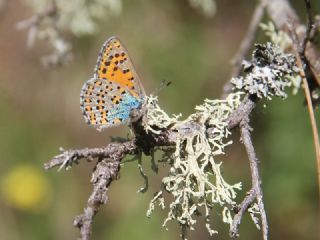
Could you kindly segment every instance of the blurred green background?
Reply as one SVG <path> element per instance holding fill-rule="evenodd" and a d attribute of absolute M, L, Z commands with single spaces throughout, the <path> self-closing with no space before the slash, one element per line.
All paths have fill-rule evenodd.
<path fill-rule="evenodd" d="M 72 226 L 73 217 L 81 213 L 91 190 L 90 180 L 93 164 L 84 162 L 68 171 L 43 171 L 43 163 L 58 153 L 58 147 L 77 148 L 104 146 L 110 141 L 109 136 L 127 136 L 128 127 L 111 128 L 101 133 L 86 125 L 79 109 L 79 93 L 84 82 L 91 77 L 101 45 L 111 35 L 117 36 L 124 42 L 134 62 L 147 93 L 152 92 L 165 79 L 173 83 L 159 93 L 160 105 L 169 113 L 182 113 L 184 117 L 193 112 L 195 105 L 202 103 L 205 98 L 219 98 L 224 84 L 230 77 L 230 60 L 236 52 L 248 26 L 254 7 L 253 1 L 218 1 L 216 15 L 209 18 L 204 16 L 199 9 L 192 8 L 187 0 L 137 1 L 122 0 L 122 13 L 99 22 L 99 31 L 93 35 L 83 37 L 67 36 L 73 43 L 74 59 L 69 65 L 53 69 L 45 69 L 40 63 L 39 58 L 48 51 L 44 42 L 38 42 L 31 50 L 26 47 L 27 31 L 17 31 L 14 24 L 33 15 L 33 11 L 20 1 L 9 1 L 0 13 L 0 196 L 0 240 L 76 239 L 79 230 Z M 308 114 L 303 104 L 304 98 L 302 92 L 294 97 L 289 91 L 289 98 L 285 101 L 277 99 L 259 104 L 253 115 L 252 124 L 254 128 L 253 139 L 261 163 L 260 168 L 271 239 L 317 239 L 319 212 L 315 157 Z M 157 209 L 150 220 L 145 217 L 149 201 L 160 186 L 160 177 L 149 172 L 151 184 L 149 192 L 137 195 L 137 191 L 144 183 L 138 172 L 136 163 L 128 163 L 121 171 L 121 179 L 112 183 L 109 192 L 109 203 L 101 209 L 94 222 L 92 239 L 179 239 L 178 225 L 170 223 L 168 232 L 161 226 L 167 212 Z M 226 148 L 227 154 L 222 160 L 225 178 L 231 183 L 242 181 L 246 191 L 250 188 L 249 167 L 243 147 L 239 142 L 239 136 L 236 131 L 233 137 L 235 144 Z M 240 239 L 261 239 L 261 234 L 246 214 L 240 229 Z M 221 223 L 219 211 L 212 225 L 220 232 L 216 239 L 228 239 L 228 226 Z M 200 219 L 195 231 L 190 233 L 190 239 L 210 239 Z M 303 18 L 304 7 L 303 1 L 294 1 L 293 4 Z M 260 32 L 259 42 L 266 41 Z M 316 9 L 320 8 L 318 1 L 314 1 Z M 145 168 L 150 167 L 145 160 Z M 237 199 L 244 196 L 245 191 Z M 316 114 L 319 121 L 318 110 Z"/>

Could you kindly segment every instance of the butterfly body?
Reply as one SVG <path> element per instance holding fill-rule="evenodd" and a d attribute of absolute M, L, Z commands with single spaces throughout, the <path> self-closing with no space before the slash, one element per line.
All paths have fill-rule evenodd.
<path fill-rule="evenodd" d="M 83 85 L 80 96 L 80 104 L 85 119 L 88 124 L 93 126 L 99 130 L 110 127 L 130 122 L 130 113 L 132 110 L 141 109 L 144 101 L 145 93 L 142 85 L 125 48 L 121 42 L 115 37 L 110 37 L 105 43 L 101 49 L 95 69 L 94 76 Z"/>

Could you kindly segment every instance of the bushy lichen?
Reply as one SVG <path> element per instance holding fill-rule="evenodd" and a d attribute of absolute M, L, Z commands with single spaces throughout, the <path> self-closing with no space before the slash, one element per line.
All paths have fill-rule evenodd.
<path fill-rule="evenodd" d="M 245 61 L 243 64 L 244 68 L 245 76 L 232 78 L 231 81 L 236 89 L 247 92 L 260 98 L 266 98 L 271 100 L 273 96 L 278 96 L 283 98 L 288 97 L 284 89 L 288 86 L 292 86 L 294 77 L 297 76 L 298 69 L 295 65 L 295 57 L 291 54 L 285 54 L 279 47 L 269 42 L 265 44 L 257 44 L 256 43 L 251 62 Z"/>
<path fill-rule="evenodd" d="M 158 126 L 168 127 L 177 132 L 176 144 L 173 152 L 171 148 L 166 154 L 170 153 L 167 163 L 170 167 L 167 176 L 162 179 L 163 188 L 152 198 L 147 215 L 149 217 L 158 203 L 163 208 L 169 205 L 168 215 L 164 222 L 163 227 L 168 221 L 175 220 L 182 226 L 182 237 L 185 238 L 185 233 L 187 229 L 192 229 L 196 221 L 195 217 L 199 215 L 202 211 L 206 222 L 206 226 L 210 235 L 218 232 L 213 230 L 210 223 L 211 209 L 217 205 L 222 208 L 223 221 L 229 224 L 232 222 L 232 217 L 229 207 L 235 205 L 236 191 L 241 189 L 241 184 L 228 184 L 223 177 L 220 171 L 221 163 L 217 160 L 217 156 L 224 154 L 224 148 L 232 142 L 227 140 L 230 133 L 227 127 L 227 120 L 230 115 L 239 105 L 241 93 L 230 94 L 226 100 L 207 100 L 201 105 L 196 107 L 196 112 L 183 121 L 178 121 L 177 116 L 169 117 L 165 112 L 161 110 L 157 103 L 156 98 L 149 97 L 147 101 L 147 120 L 145 128 L 149 131 L 158 132 L 152 128 Z M 173 198 L 172 202 L 166 203 L 164 196 L 165 192 L 171 194 Z"/>
<path fill-rule="evenodd" d="M 278 47 L 270 43 L 265 44 L 256 44 L 251 62 L 244 62 L 244 68 L 245 76 L 231 79 L 236 91 L 232 93 L 224 100 L 205 100 L 203 104 L 195 108 L 196 112 L 183 121 L 179 120 L 180 115 L 170 117 L 157 105 L 157 98 L 147 97 L 146 103 L 145 130 L 161 135 L 161 129 L 169 129 L 176 133 L 175 138 L 175 144 L 174 148 L 163 149 L 166 162 L 169 166 L 168 174 L 162 179 L 162 189 L 156 193 L 149 206 L 147 216 L 151 215 L 157 204 L 164 208 L 169 205 L 168 214 L 162 226 L 166 226 L 167 222 L 173 220 L 180 224 L 182 231 L 182 238 L 185 239 L 187 229 L 193 230 L 196 222 L 196 216 L 203 215 L 210 235 L 218 232 L 211 227 L 210 221 L 212 209 L 221 208 L 223 221 L 231 225 L 233 220 L 233 214 L 230 209 L 236 205 L 235 199 L 237 191 L 241 189 L 241 183 L 231 184 L 226 182 L 220 171 L 221 165 L 217 157 L 223 154 L 225 149 L 232 142 L 227 140 L 230 133 L 228 126 L 228 118 L 239 106 L 243 92 L 257 97 L 270 99 L 274 96 L 286 98 L 285 87 L 293 85 L 291 79 L 297 74 L 298 70 L 295 65 L 295 57 L 290 54 L 286 54 Z M 255 225 L 260 229 L 258 217 L 260 213 L 256 204 L 252 204 L 248 211 Z M 173 200 L 169 203 L 165 195 L 170 194 Z"/>
<path fill-rule="evenodd" d="M 269 37 L 271 41 L 271 42 L 280 47 L 280 49 L 284 51 L 285 50 L 289 48 L 291 48 L 293 43 L 291 38 L 290 37 L 286 32 L 279 30 L 277 30 L 273 23 L 270 20 L 268 23 L 264 24 L 265 23 L 260 23 L 261 30 L 262 29 L 265 33 L 265 35 Z"/>

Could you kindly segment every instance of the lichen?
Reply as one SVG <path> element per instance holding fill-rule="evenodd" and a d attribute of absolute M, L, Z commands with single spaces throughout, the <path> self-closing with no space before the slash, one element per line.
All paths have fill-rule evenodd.
<path fill-rule="evenodd" d="M 279 30 L 277 30 L 273 23 L 270 21 L 267 23 L 260 23 L 260 26 L 261 28 L 264 32 L 266 36 L 270 38 L 271 42 L 280 47 L 280 49 L 284 51 L 285 50 L 291 47 L 293 43 L 291 38 L 290 37 L 286 32 Z"/>
<path fill-rule="evenodd" d="M 232 78 L 231 81 L 235 89 L 244 91 L 259 98 L 266 98 L 270 100 L 275 96 L 286 98 L 287 96 L 285 88 L 292 85 L 296 86 L 296 77 L 299 71 L 295 64 L 295 57 L 291 54 L 286 54 L 277 46 L 269 42 L 265 44 L 257 44 L 256 43 L 251 62 L 245 61 L 243 63 L 245 75 L 243 76 Z"/>
<path fill-rule="evenodd" d="M 164 129 L 171 125 L 172 125 L 176 124 L 181 116 L 181 114 L 171 116 L 170 118 L 167 113 L 163 110 L 160 107 L 157 103 L 159 99 L 155 96 L 149 95 L 151 96 L 146 97 L 145 104 L 144 108 L 147 109 L 147 114 L 146 119 L 147 119 L 146 123 L 144 127 L 145 127 L 146 132 L 150 131 L 156 134 L 160 134 L 160 130 L 157 130 L 153 127 L 155 126 L 159 129 Z"/>
<path fill-rule="evenodd" d="M 184 120 L 180 120 L 181 115 L 169 117 L 159 106 L 156 97 L 151 96 L 146 98 L 146 110 L 144 126 L 146 131 L 151 131 L 156 134 L 160 134 L 162 129 L 169 129 L 176 133 L 174 146 L 162 149 L 163 153 L 162 161 L 170 166 L 167 174 L 162 180 L 162 187 L 154 196 L 150 203 L 146 216 L 150 217 L 157 204 L 162 208 L 168 207 L 168 214 L 163 224 L 164 228 L 169 221 L 177 221 L 181 227 L 181 237 L 186 240 L 187 229 L 192 231 L 199 215 L 204 217 L 206 227 L 210 235 L 218 233 L 212 226 L 211 221 L 212 210 L 221 209 L 222 222 L 232 225 L 234 214 L 232 208 L 236 206 L 235 198 L 238 190 L 241 190 L 241 183 L 229 184 L 221 173 L 221 163 L 218 157 L 225 153 L 225 147 L 232 143 L 228 138 L 231 134 L 228 128 L 228 118 L 238 107 L 244 94 L 270 99 L 275 96 L 286 98 L 285 88 L 293 84 L 292 79 L 297 76 L 298 70 L 295 64 L 295 57 L 290 54 L 286 54 L 278 47 L 271 43 L 265 44 L 256 44 L 251 61 L 244 62 L 244 76 L 232 79 L 235 92 L 228 95 L 225 100 L 205 100 L 203 104 L 196 107 L 195 112 Z M 256 204 L 252 204 L 248 211 L 255 225 L 260 229 L 258 216 L 260 212 Z M 172 195 L 167 199 L 166 194 Z"/>
<path fill-rule="evenodd" d="M 227 139 L 230 133 L 227 127 L 227 120 L 230 114 L 238 107 L 242 93 L 235 93 L 230 95 L 224 100 L 205 100 L 203 104 L 195 108 L 196 112 L 183 121 L 179 121 L 177 116 L 169 117 L 159 106 L 155 98 L 151 96 L 147 98 L 147 105 L 148 109 L 146 117 L 147 121 L 145 128 L 149 131 L 156 133 L 153 126 L 169 127 L 178 133 L 174 150 L 170 149 L 165 153 L 168 157 L 166 162 L 169 166 L 169 170 L 166 176 L 162 180 L 162 189 L 156 193 L 154 197 L 151 201 L 146 215 L 150 217 L 157 203 L 163 208 L 169 206 L 168 214 L 163 225 L 165 227 L 168 221 L 177 221 L 181 227 L 182 232 L 182 236 L 185 240 L 187 229 L 193 230 L 196 222 L 196 217 L 203 211 L 207 229 L 210 235 L 218 232 L 211 227 L 210 221 L 211 211 L 213 207 L 221 207 L 223 215 L 223 221 L 229 224 L 232 222 L 232 215 L 229 207 L 236 204 L 235 199 L 237 191 L 241 189 L 241 183 L 229 184 L 224 178 L 221 173 L 221 162 L 216 158 L 223 154 L 225 147 L 233 143 Z M 173 197 L 171 202 L 166 202 L 164 192 L 169 193 Z"/>
<path fill-rule="evenodd" d="M 280 49 L 285 52 L 293 47 L 293 42 L 290 36 L 285 32 L 281 30 L 277 30 L 273 23 L 270 20 L 268 23 L 264 24 L 265 23 L 260 23 L 261 28 L 264 32 L 266 36 L 270 38 L 270 40 L 274 45 L 279 46 Z M 302 79 L 300 75 L 296 74 L 293 76 L 288 76 L 288 77 L 292 84 L 292 90 L 293 94 L 297 94 L 297 93 L 301 86 Z"/>

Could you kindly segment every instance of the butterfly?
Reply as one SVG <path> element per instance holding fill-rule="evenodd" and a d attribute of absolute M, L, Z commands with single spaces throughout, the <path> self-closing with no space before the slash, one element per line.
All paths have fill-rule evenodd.
<path fill-rule="evenodd" d="M 106 40 L 101 49 L 99 55 L 95 68 L 93 77 L 84 83 L 80 95 L 80 107 L 86 122 L 100 131 L 107 128 L 130 122 L 130 113 L 134 110 L 141 110 L 143 104 L 145 99 L 145 91 L 129 57 L 128 53 L 124 46 L 119 39 L 113 36 Z"/>

